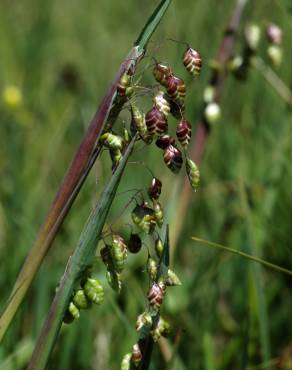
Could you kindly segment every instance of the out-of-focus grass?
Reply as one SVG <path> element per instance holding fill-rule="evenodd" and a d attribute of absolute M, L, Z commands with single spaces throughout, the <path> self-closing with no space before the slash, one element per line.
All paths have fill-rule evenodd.
<path fill-rule="evenodd" d="M 292 113 L 256 71 L 251 71 L 248 82 L 240 83 L 230 77 L 225 86 L 222 107 L 222 120 L 211 132 L 201 169 L 202 189 L 192 198 L 172 264 L 183 282 L 182 286 L 168 292 L 163 314 L 173 323 L 173 340 L 177 331 L 183 330 L 175 353 L 179 363 L 187 369 L 212 368 L 221 369 L 244 368 L 261 364 L 263 351 L 259 327 L 259 301 L 252 272 L 246 261 L 213 251 L 194 247 L 190 237 L 194 235 L 228 245 L 249 246 L 251 251 L 270 261 L 291 269 L 292 263 L 291 211 L 292 203 L 290 188 L 292 177 L 291 169 Z M 1 260 L 0 307 L 4 305 L 19 269 L 85 128 L 116 69 L 140 27 L 142 14 L 150 14 L 157 1 L 147 1 L 71 1 L 27 0 L 20 2 L 2 0 L 0 6 L 0 90 L 9 84 L 19 86 L 24 100 L 17 110 L 8 110 L 1 101 L 0 154 L 0 256 Z M 140 256 L 130 256 L 122 295 L 118 298 L 107 288 L 105 304 L 82 315 L 78 323 L 64 327 L 49 368 L 76 369 L 112 369 L 117 367 L 123 354 L 129 351 L 135 339 L 134 325 L 136 317 L 144 308 L 147 286 L 143 264 L 147 254 L 145 250 Z M 195 123 L 202 99 L 202 90 L 209 78 L 207 60 L 214 57 L 233 4 L 232 0 L 184 0 L 184 2 L 174 1 L 149 48 L 163 42 L 155 57 L 170 62 L 174 69 L 188 83 L 187 118 Z M 21 341 L 37 335 L 68 257 L 77 241 L 83 225 L 109 170 L 110 164 L 105 152 L 93 171 L 62 229 L 25 302 L 19 311 L 0 349 L 0 363 L 10 356 Z M 291 278 L 262 269 L 261 293 L 265 297 L 267 310 L 266 327 L 271 349 L 271 359 L 282 357 L 282 369 L 291 369 L 291 305 Z M 251 1 L 243 18 L 263 25 L 270 20 L 277 22 L 284 28 L 284 64 L 276 71 L 288 86 L 292 87 L 292 73 L 290 64 L 292 20 L 284 1 Z M 185 73 L 179 57 L 183 50 L 183 46 L 163 40 L 170 37 L 189 42 L 202 53 L 205 63 L 201 77 L 195 82 Z M 136 154 L 137 159 L 145 161 L 163 181 L 163 204 L 172 194 L 174 176 L 164 167 L 160 151 L 152 147 Z M 150 176 L 145 168 L 132 164 L 127 169 L 120 191 L 148 186 Z M 131 195 L 127 193 L 118 196 L 111 216 L 118 216 Z M 152 369 L 166 368 L 161 352 L 155 351 Z M 129 208 L 119 220 L 119 225 L 129 221 Z M 145 83 L 153 83 L 150 70 L 145 73 Z M 104 269 L 100 263 L 98 268 L 100 277 L 105 283 Z"/>

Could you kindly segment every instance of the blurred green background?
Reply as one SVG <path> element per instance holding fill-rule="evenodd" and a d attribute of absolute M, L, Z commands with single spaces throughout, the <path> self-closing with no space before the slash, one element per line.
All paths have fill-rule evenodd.
<path fill-rule="evenodd" d="M 172 335 L 155 348 L 151 369 L 292 369 L 292 278 L 257 266 L 240 258 L 200 246 L 191 240 L 191 236 L 197 236 L 245 251 L 292 270 L 291 192 L 292 128 L 292 112 L 256 70 L 251 70 L 247 82 L 240 83 L 230 75 L 225 84 L 222 105 L 222 119 L 214 126 L 209 138 L 201 167 L 202 184 L 199 192 L 192 195 L 180 234 L 174 236 L 171 265 L 184 284 L 180 287 L 169 289 L 162 313 L 172 324 Z M 157 4 L 158 0 L 98 0 L 24 0 L 20 2 L 0 0 L 0 175 L 0 256 L 1 264 L 0 287 L 0 308 L 4 306 L 23 261 L 33 241 L 67 167 L 103 94 L 148 17 Z M 107 286 L 105 303 L 101 307 L 82 313 L 79 321 L 63 328 L 48 369 L 117 369 L 123 356 L 136 341 L 135 320 L 145 307 L 147 286 L 145 267 L 146 249 L 137 256 L 130 256 L 121 296 L 117 298 Z M 186 115 L 195 129 L 203 99 L 203 92 L 211 73 L 207 66 L 209 60 L 215 58 L 225 28 L 234 5 L 234 0 L 174 0 L 149 46 L 149 55 L 156 48 L 155 57 L 171 64 L 175 72 L 184 78 L 188 87 Z M 0 349 L 0 370 L 25 368 L 67 260 L 77 242 L 84 223 L 110 172 L 110 162 L 106 152 L 95 166 L 10 328 Z M 290 1 L 278 0 L 250 0 L 245 10 L 235 51 L 240 52 L 243 27 L 248 22 L 255 22 L 262 28 L 271 21 L 281 25 L 284 33 L 284 62 L 276 71 L 288 86 L 292 87 L 292 11 Z M 153 146 L 145 148 L 140 144 L 134 160 L 143 160 L 163 183 L 162 200 L 171 229 L 180 217 L 176 211 L 181 194 L 173 191 L 183 175 L 175 177 L 165 166 L 159 150 Z M 188 42 L 202 54 L 204 65 L 200 78 L 194 82 L 181 65 L 181 55 L 185 47 L 165 40 L 169 37 Z M 147 187 L 152 178 L 144 165 L 129 164 L 119 192 Z M 121 212 L 135 191 L 120 194 L 115 201 L 110 219 L 119 219 L 114 227 L 123 233 L 129 233 L 130 207 Z M 10 85 L 17 87 L 20 101 L 16 107 L 9 106 L 5 92 Z M 150 86 L 154 81 L 149 68 L 144 72 L 143 83 Z M 105 268 L 98 262 L 96 275 L 104 282 Z M 128 121 L 129 114 L 123 111 L 118 126 Z M 260 52 L 264 60 L 267 42 L 263 40 Z M 150 98 L 145 98 L 147 108 L 152 104 Z M 146 58 L 143 67 L 152 61 Z M 173 356 L 169 362 L 169 350 Z"/>

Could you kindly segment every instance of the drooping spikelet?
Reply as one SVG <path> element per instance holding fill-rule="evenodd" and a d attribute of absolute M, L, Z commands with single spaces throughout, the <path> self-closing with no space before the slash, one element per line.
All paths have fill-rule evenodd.
<path fill-rule="evenodd" d="M 190 47 L 188 47 L 183 56 L 183 63 L 188 72 L 196 76 L 200 74 L 200 72 L 202 64 L 202 60 L 200 55 L 197 51 Z"/>
<path fill-rule="evenodd" d="M 182 166 L 183 161 L 182 154 L 179 149 L 172 145 L 169 145 L 164 151 L 164 162 L 165 162 L 167 166 L 172 172 L 177 173 L 179 172 Z"/>
<path fill-rule="evenodd" d="M 176 134 L 179 141 L 184 148 L 187 148 L 191 138 L 192 130 L 191 124 L 185 119 L 182 119 L 179 123 L 177 127 Z"/>
<path fill-rule="evenodd" d="M 186 170 L 189 180 L 191 187 L 195 190 L 197 190 L 199 186 L 200 180 L 200 173 L 198 168 L 194 161 L 193 162 L 190 158 L 186 158 Z"/>

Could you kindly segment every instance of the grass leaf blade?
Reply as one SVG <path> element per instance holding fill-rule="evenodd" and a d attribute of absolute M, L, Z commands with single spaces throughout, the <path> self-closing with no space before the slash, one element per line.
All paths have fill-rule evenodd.
<path fill-rule="evenodd" d="M 63 317 L 71 296 L 74 284 L 88 265 L 95 254 L 96 246 L 102 232 L 107 215 L 115 195 L 124 169 L 136 139 L 134 138 L 128 148 L 123 158 L 100 197 L 95 209 L 91 213 L 81 235 L 77 246 L 73 255 L 69 260 L 64 274 L 61 281 L 58 291 L 55 296 L 45 323 L 38 340 L 30 363 L 28 369 L 31 370 L 40 370 L 45 368 L 62 324 Z"/>

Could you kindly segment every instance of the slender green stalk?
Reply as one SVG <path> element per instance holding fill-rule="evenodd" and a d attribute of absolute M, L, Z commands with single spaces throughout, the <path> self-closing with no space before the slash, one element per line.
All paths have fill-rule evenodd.
<path fill-rule="evenodd" d="M 70 258 L 56 294 L 45 322 L 36 344 L 34 352 L 28 368 L 30 370 L 41 370 L 45 368 L 62 324 L 65 311 L 68 306 L 74 285 L 78 279 L 91 262 L 96 252 L 96 246 L 101 235 L 107 215 L 117 190 L 122 175 L 135 141 L 135 138 L 133 138 L 122 160 L 115 171 L 108 184 L 103 191 L 95 208 L 91 213 L 85 226 L 82 232 L 77 246 L 74 253 Z"/>
<path fill-rule="evenodd" d="M 256 262 L 268 268 L 290 275 L 292 275 L 292 270 L 287 269 L 269 262 L 262 259 L 258 257 L 253 256 L 235 249 L 227 247 L 223 245 L 209 241 L 200 238 L 194 237 L 192 237 L 192 240 L 202 243 L 202 244 L 207 246 L 212 247 L 226 251 L 233 254 L 238 255 L 242 257 L 251 261 Z"/>
<path fill-rule="evenodd" d="M 0 343 L 3 338 L 17 310 L 24 298 L 41 264 L 48 252 L 64 220 L 75 200 L 94 163 L 100 152 L 100 147 L 96 144 L 106 122 L 109 127 L 113 125 L 124 104 L 112 105 L 115 98 L 117 85 L 123 73 L 127 71 L 140 60 L 144 53 L 148 42 L 162 18 L 171 2 L 171 0 L 162 0 L 147 22 L 136 42 L 134 47 L 130 51 L 109 88 L 87 130 L 85 135 L 70 165 L 62 183 L 48 212 L 46 218 L 17 278 L 10 296 L 0 318 Z"/>

